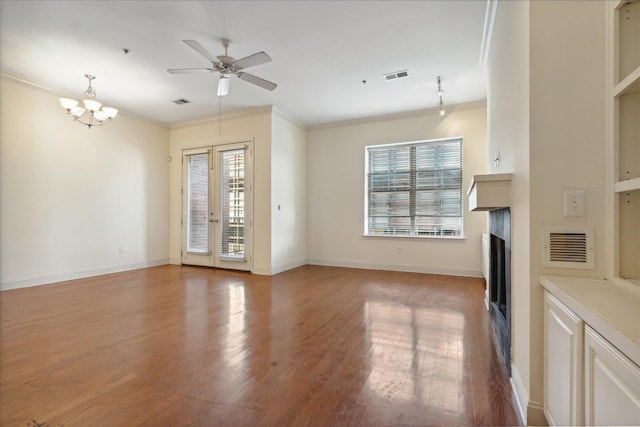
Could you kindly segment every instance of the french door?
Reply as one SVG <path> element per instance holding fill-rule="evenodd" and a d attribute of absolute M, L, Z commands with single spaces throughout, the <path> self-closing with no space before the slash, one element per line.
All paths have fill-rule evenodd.
<path fill-rule="evenodd" d="M 183 150 L 182 227 L 182 263 L 186 264 L 243 270 L 252 270 L 252 144 L 248 143 L 228 144 L 187 150 Z"/>

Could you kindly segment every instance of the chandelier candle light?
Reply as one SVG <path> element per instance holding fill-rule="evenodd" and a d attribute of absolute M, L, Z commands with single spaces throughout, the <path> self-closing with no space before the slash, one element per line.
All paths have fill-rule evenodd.
<path fill-rule="evenodd" d="M 84 125 L 88 126 L 89 129 L 94 126 L 101 126 L 108 122 L 117 115 L 118 110 L 114 108 L 102 106 L 101 103 L 95 100 L 96 93 L 92 86 L 92 81 L 96 78 L 92 75 L 86 73 L 85 76 L 89 81 L 89 85 L 84 94 L 83 106 L 80 106 L 78 101 L 68 98 L 59 98 L 61 106 L 65 109 L 67 113 L 74 117 L 74 120 Z"/>

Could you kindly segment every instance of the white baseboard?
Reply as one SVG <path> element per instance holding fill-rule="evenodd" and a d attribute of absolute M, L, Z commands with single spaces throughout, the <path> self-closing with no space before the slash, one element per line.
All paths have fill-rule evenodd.
<path fill-rule="evenodd" d="M 548 422 L 544 413 L 544 408 L 543 404 L 535 402 L 529 402 L 527 408 L 527 417 L 528 425 L 535 426 L 548 426 Z"/>
<path fill-rule="evenodd" d="M 145 268 L 168 264 L 170 259 L 162 259 L 139 263 L 116 266 L 70 273 L 27 279 L 23 280 L 0 283 L 0 291 L 43 285 L 77 279 L 125 271 Z"/>
<path fill-rule="evenodd" d="M 270 269 L 266 269 L 256 268 L 254 267 L 251 271 L 252 274 L 262 275 L 271 276 L 272 274 L 271 270 Z"/>
<path fill-rule="evenodd" d="M 307 264 L 307 260 L 303 259 L 294 262 L 272 268 L 271 270 L 271 274 L 274 275 L 281 273 L 285 271 L 289 270 L 303 266 Z"/>
<path fill-rule="evenodd" d="M 517 366 L 511 362 L 511 371 L 512 375 L 510 381 L 512 389 L 515 395 L 516 401 L 521 419 L 526 426 L 527 424 L 527 413 L 528 395 L 521 378 Z"/>
<path fill-rule="evenodd" d="M 352 268 L 378 270 L 420 273 L 454 276 L 458 276 L 482 278 L 483 277 L 481 271 L 474 271 L 447 269 L 442 269 L 417 266 L 382 265 L 378 264 L 358 263 L 331 260 L 308 259 L 306 263 L 310 265 L 330 266 Z"/>

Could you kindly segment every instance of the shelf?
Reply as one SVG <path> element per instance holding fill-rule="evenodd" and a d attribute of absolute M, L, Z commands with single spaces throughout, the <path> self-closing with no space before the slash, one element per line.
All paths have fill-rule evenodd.
<path fill-rule="evenodd" d="M 640 189 L 640 178 L 637 178 L 633 179 L 616 182 L 614 185 L 614 191 L 619 193 L 620 192 L 624 192 L 638 190 Z"/>
<path fill-rule="evenodd" d="M 614 9 L 618 9 L 626 4 L 634 3 L 635 2 L 640 1 L 638 0 L 618 0 L 615 4 Z"/>
<path fill-rule="evenodd" d="M 501 174 L 494 174 L 474 175 L 471 185 L 467 193 L 469 201 L 469 211 L 487 211 L 510 207 L 510 185 L 513 175 L 512 173 L 505 173 Z"/>
<path fill-rule="evenodd" d="M 640 93 L 640 66 L 639 66 L 618 84 L 614 88 L 614 96 L 617 96 Z"/>

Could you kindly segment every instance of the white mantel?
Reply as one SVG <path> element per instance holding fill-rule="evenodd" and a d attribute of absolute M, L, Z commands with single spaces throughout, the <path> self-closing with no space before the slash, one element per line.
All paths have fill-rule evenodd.
<path fill-rule="evenodd" d="M 513 175 L 512 173 L 502 173 L 500 174 L 490 174 L 474 175 L 469 189 L 467 193 L 469 202 L 468 201 L 469 211 L 488 211 L 510 207 L 510 185 Z"/>

